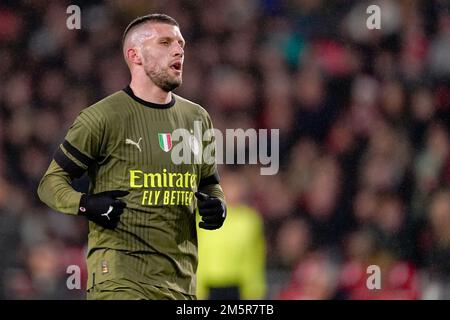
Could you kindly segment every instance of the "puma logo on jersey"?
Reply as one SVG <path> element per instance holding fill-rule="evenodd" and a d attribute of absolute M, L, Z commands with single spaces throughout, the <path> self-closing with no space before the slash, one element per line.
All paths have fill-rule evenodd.
<path fill-rule="evenodd" d="M 142 151 L 140 146 L 140 142 L 142 139 L 142 137 L 140 137 L 138 141 L 139 142 L 136 142 L 128 138 L 127 138 L 125 142 L 126 144 L 130 144 L 136 146 L 138 149 L 140 153 Z"/>

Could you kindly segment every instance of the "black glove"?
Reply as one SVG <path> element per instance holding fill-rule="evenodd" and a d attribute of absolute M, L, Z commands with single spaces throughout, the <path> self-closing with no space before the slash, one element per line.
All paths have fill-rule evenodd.
<path fill-rule="evenodd" d="M 116 198 L 125 196 L 129 194 L 129 191 L 113 190 L 90 195 L 84 194 L 81 196 L 78 214 L 86 216 L 87 219 L 107 229 L 114 229 L 117 225 L 120 219 L 120 216 L 126 206 L 126 203 Z"/>
<path fill-rule="evenodd" d="M 204 193 L 200 192 L 196 192 L 195 195 L 198 200 L 198 205 L 199 213 L 203 220 L 199 223 L 199 227 L 205 229 L 210 230 L 214 230 L 220 228 L 223 224 L 226 217 L 226 206 L 219 198 L 210 196 Z"/>

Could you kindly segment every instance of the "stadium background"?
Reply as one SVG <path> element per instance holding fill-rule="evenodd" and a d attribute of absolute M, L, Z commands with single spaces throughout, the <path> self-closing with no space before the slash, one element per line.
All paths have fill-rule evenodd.
<path fill-rule="evenodd" d="M 280 128 L 281 171 L 275 176 L 260 176 L 258 165 L 237 165 L 219 166 L 226 194 L 239 189 L 239 201 L 256 210 L 264 223 L 266 257 L 265 266 L 267 290 L 263 297 L 270 299 L 403 299 L 450 299 L 450 193 L 444 188 L 450 182 L 450 15 L 447 1 L 258 0 L 200 1 L 28 1 L 0 1 L 0 299 L 76 299 L 84 297 L 82 290 L 66 290 L 67 265 L 80 265 L 84 271 L 86 223 L 81 219 L 55 213 L 38 201 L 36 187 L 56 148 L 79 111 L 107 95 L 126 86 L 130 77 L 121 56 L 120 39 L 125 26 L 134 17 L 152 12 L 165 12 L 178 20 L 187 43 L 183 86 L 176 92 L 207 107 L 217 128 Z M 366 267 L 373 264 L 380 266 L 382 273 L 382 290 L 369 291 L 366 287 Z M 381 4 L 381 30 L 368 30 L 366 8 L 371 4 Z M 81 30 L 68 30 L 66 7 L 75 3 L 81 7 Z"/>

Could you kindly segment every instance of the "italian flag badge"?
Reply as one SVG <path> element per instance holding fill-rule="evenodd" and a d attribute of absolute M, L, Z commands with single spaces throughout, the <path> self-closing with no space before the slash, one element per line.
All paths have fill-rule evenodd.
<path fill-rule="evenodd" d="M 163 151 L 167 152 L 171 150 L 172 149 L 172 145 L 171 134 L 169 133 L 158 133 L 159 146 L 160 146 Z"/>

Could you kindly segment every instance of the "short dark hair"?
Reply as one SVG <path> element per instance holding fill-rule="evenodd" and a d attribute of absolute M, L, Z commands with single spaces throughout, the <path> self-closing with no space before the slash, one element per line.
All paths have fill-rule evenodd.
<path fill-rule="evenodd" d="M 138 17 L 129 23 L 125 30 L 123 34 L 122 40 L 122 44 L 123 44 L 127 35 L 130 31 L 132 29 L 135 27 L 144 23 L 151 22 L 163 23 L 179 27 L 179 25 L 177 21 L 173 18 L 165 14 L 157 13 L 153 13 L 155 14 L 150 14 Z"/>

